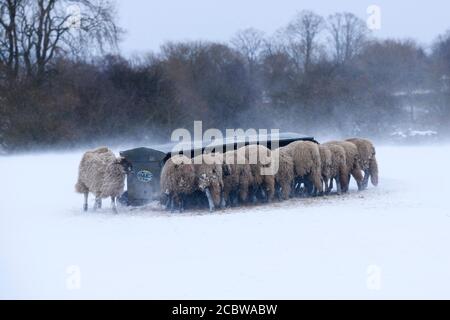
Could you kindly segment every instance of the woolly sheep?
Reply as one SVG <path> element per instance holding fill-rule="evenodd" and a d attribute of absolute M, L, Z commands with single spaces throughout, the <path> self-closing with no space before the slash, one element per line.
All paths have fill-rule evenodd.
<path fill-rule="evenodd" d="M 230 151 L 223 155 L 223 160 L 225 165 L 223 175 L 223 181 L 224 185 L 223 192 L 225 203 L 229 204 L 236 203 L 240 200 L 242 202 L 246 202 L 248 199 L 249 188 L 253 183 L 253 178 L 250 165 L 247 162 L 245 156 L 234 151 Z M 233 196 L 234 196 L 235 201 L 231 201 Z"/>
<path fill-rule="evenodd" d="M 181 155 L 175 155 L 166 162 L 162 170 L 160 183 L 162 195 L 161 198 L 161 202 L 166 204 L 167 208 L 171 208 L 172 212 L 177 205 L 182 213 L 184 210 L 185 197 L 193 193 L 196 189 L 196 181 L 195 170 L 193 165 L 191 159 Z"/>
<path fill-rule="evenodd" d="M 361 168 L 359 154 L 357 148 L 354 144 L 347 141 L 330 141 L 324 144 L 327 145 L 337 145 L 341 146 L 345 150 L 346 158 L 346 169 L 348 173 L 348 180 L 346 184 L 341 183 L 343 193 L 349 191 L 350 174 L 357 181 L 358 188 L 361 192 L 362 188 L 363 177 L 361 172 Z"/>
<path fill-rule="evenodd" d="M 292 143 L 287 146 L 289 153 L 293 159 L 294 163 L 294 168 L 296 179 L 301 182 L 305 183 L 305 186 L 311 184 L 315 190 L 311 193 L 317 194 L 323 192 L 323 188 L 321 176 L 321 160 L 319 146 L 315 143 L 307 141 L 298 141 Z"/>
<path fill-rule="evenodd" d="M 282 147 L 272 152 L 274 157 L 278 155 L 279 167 L 277 172 L 275 175 L 276 191 L 281 201 L 282 200 L 288 200 L 292 194 L 292 190 L 295 178 L 294 163 L 293 159 L 290 154 L 288 148 Z"/>
<path fill-rule="evenodd" d="M 337 193 L 341 194 L 342 190 L 342 186 L 348 186 L 348 172 L 346 162 L 346 154 L 345 150 L 342 146 L 330 144 L 331 145 L 323 145 L 328 147 L 331 153 L 331 160 L 330 177 L 329 186 L 327 186 L 326 192 L 329 193 L 333 190 L 333 180 L 336 180 L 337 189 Z"/>
<path fill-rule="evenodd" d="M 332 155 L 331 151 L 329 147 L 325 145 L 319 145 L 319 149 L 321 160 L 321 172 L 324 188 L 324 192 L 328 193 L 329 189 L 328 184 L 329 186 L 329 182 L 332 178 Z"/>
<path fill-rule="evenodd" d="M 253 178 L 253 184 L 251 185 L 253 200 L 253 202 L 256 202 L 256 195 L 260 192 L 265 200 L 270 203 L 273 199 L 275 194 L 275 179 L 273 170 L 272 153 L 267 147 L 260 145 L 248 145 L 250 146 L 243 147 L 237 150 L 238 154 L 245 157 L 250 166 Z"/>
<path fill-rule="evenodd" d="M 211 212 L 217 207 L 221 206 L 224 207 L 225 205 L 223 197 L 223 155 L 219 154 L 211 155 L 213 154 L 204 154 L 194 158 L 193 162 L 195 170 L 197 189 L 205 193 L 209 204 L 209 208 Z"/>
<path fill-rule="evenodd" d="M 112 151 L 105 147 L 86 152 L 83 156 L 79 166 L 79 171 L 78 180 L 75 186 L 75 191 L 84 195 L 84 211 L 88 211 L 88 197 L 89 193 L 93 193 L 96 199 L 94 209 L 100 209 L 102 205 L 102 199 L 110 197 L 111 199 L 113 211 L 117 213 L 116 204 L 117 198 L 123 193 L 125 181 L 124 159 L 116 157 Z"/>
<path fill-rule="evenodd" d="M 372 142 L 366 139 L 354 138 L 346 140 L 354 144 L 355 144 L 358 150 L 360 158 L 361 164 L 361 168 L 364 172 L 364 177 L 362 185 L 365 190 L 368 186 L 369 176 L 371 179 L 371 181 L 374 186 L 378 186 L 378 165 L 376 157 L 376 151 L 374 146 Z"/>

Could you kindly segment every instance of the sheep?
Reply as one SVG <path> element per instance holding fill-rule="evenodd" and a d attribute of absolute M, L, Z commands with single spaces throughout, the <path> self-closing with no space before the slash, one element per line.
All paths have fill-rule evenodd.
<path fill-rule="evenodd" d="M 289 153 L 288 148 L 282 147 L 272 152 L 274 157 L 278 155 L 279 167 L 278 171 L 275 175 L 276 191 L 280 200 L 288 200 L 291 196 L 293 188 L 294 180 L 295 180 L 294 163 L 293 159 Z"/>
<path fill-rule="evenodd" d="M 235 151 L 225 152 L 223 156 L 224 163 L 223 178 L 224 187 L 223 192 L 224 199 L 227 204 L 237 203 L 240 199 L 241 202 L 246 202 L 248 199 L 249 188 L 253 183 L 253 178 L 250 165 L 247 162 L 245 157 L 241 154 L 239 154 Z M 232 196 L 234 196 L 235 201 L 231 200 Z"/>
<path fill-rule="evenodd" d="M 84 194 L 84 211 L 88 210 L 88 194 L 92 192 L 95 196 L 95 203 L 94 210 L 101 208 L 103 198 L 110 197 L 113 211 L 117 214 L 116 200 L 124 192 L 125 176 L 125 170 L 124 166 L 125 160 L 122 158 L 117 158 L 112 151 L 105 147 L 86 152 L 83 156 L 79 166 L 78 180 L 75 186 L 76 193 Z"/>
<path fill-rule="evenodd" d="M 193 193 L 196 189 L 196 178 L 194 166 L 190 158 L 180 155 L 175 155 L 166 162 L 161 173 L 160 185 L 162 194 L 161 195 L 161 202 L 173 211 L 176 205 L 179 207 L 180 212 L 184 212 L 184 207 L 185 197 Z"/>
<path fill-rule="evenodd" d="M 364 177 L 362 185 L 363 189 L 367 189 L 368 185 L 369 177 L 371 178 L 371 181 L 374 186 L 378 186 L 378 165 L 376 157 L 376 151 L 374 146 L 372 142 L 366 139 L 353 138 L 345 140 L 356 145 L 358 150 L 361 161 L 361 168 L 364 172 Z"/>
<path fill-rule="evenodd" d="M 333 178 L 332 173 L 332 153 L 329 147 L 325 145 L 319 145 L 319 151 L 321 159 L 321 173 L 324 186 L 324 189 L 323 189 L 325 193 L 329 193 L 329 181 Z"/>
<path fill-rule="evenodd" d="M 309 192 L 315 195 L 323 192 L 323 188 L 321 176 L 321 160 L 319 146 L 315 143 L 308 141 L 299 141 L 291 143 L 287 146 L 288 152 L 294 160 L 294 169 L 297 182 L 303 182 L 307 188 L 311 185 L 313 190 L 310 188 Z"/>
<path fill-rule="evenodd" d="M 342 146 L 330 144 L 328 145 L 322 145 L 328 147 L 331 153 L 330 181 L 326 191 L 329 195 L 333 188 L 333 180 L 336 180 L 337 189 L 337 193 L 341 194 L 342 190 L 342 186 L 348 186 L 348 172 L 346 164 L 346 154 L 345 150 Z"/>
<path fill-rule="evenodd" d="M 346 160 L 346 169 L 348 173 L 347 175 L 348 179 L 345 184 L 341 182 L 342 191 L 345 193 L 349 191 L 350 174 L 356 181 L 358 186 L 358 190 L 362 192 L 362 186 L 363 178 L 361 171 L 361 167 L 359 155 L 357 148 L 354 144 L 347 141 L 331 141 L 324 144 L 327 145 L 336 145 L 341 146 L 345 150 Z"/>
<path fill-rule="evenodd" d="M 257 195 L 259 191 L 263 198 L 268 202 L 272 202 L 275 194 L 275 179 L 273 170 L 272 153 L 267 147 L 260 145 L 248 145 L 237 150 L 238 155 L 245 157 L 246 161 L 250 166 L 253 179 L 251 187 L 253 202 L 257 202 Z"/>
<path fill-rule="evenodd" d="M 223 189 L 224 185 L 223 180 L 223 154 L 204 154 L 196 157 L 193 160 L 197 185 L 196 186 L 198 190 L 205 193 L 208 200 L 210 212 L 214 211 L 216 207 L 220 206 L 225 207 L 223 195 Z"/>

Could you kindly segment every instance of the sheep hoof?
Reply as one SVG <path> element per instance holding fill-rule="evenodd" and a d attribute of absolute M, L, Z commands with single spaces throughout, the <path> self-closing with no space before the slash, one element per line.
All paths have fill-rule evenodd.
<path fill-rule="evenodd" d="M 114 208 L 112 209 L 113 213 L 117 215 L 118 213 L 118 212 L 117 208 Z"/>
<path fill-rule="evenodd" d="M 88 210 L 88 204 L 84 204 L 83 209 L 84 212 L 87 212 Z"/>

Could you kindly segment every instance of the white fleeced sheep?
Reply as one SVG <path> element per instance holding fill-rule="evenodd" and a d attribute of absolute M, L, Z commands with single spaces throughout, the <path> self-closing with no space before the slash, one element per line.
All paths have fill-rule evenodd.
<path fill-rule="evenodd" d="M 272 152 L 273 156 L 274 157 L 278 156 L 279 166 L 278 172 L 275 175 L 276 191 L 280 200 L 288 200 L 291 196 L 295 179 L 294 162 L 291 156 L 287 147 L 282 147 Z"/>
<path fill-rule="evenodd" d="M 166 162 L 162 170 L 160 182 L 161 194 L 161 202 L 169 209 L 174 210 L 177 205 L 179 209 L 183 213 L 184 207 L 185 197 L 193 194 L 196 189 L 196 179 L 194 166 L 191 159 L 185 156 L 179 155 L 175 155 Z"/>
<path fill-rule="evenodd" d="M 253 185 L 251 186 L 253 202 L 256 202 L 256 196 L 260 193 L 267 202 L 273 201 L 275 193 L 275 174 L 272 161 L 273 161 L 272 152 L 267 147 L 260 145 L 248 145 L 237 150 L 237 153 L 245 158 L 250 166 L 253 178 Z"/>
<path fill-rule="evenodd" d="M 223 193 L 224 199 L 227 205 L 235 204 L 239 202 L 244 203 L 248 201 L 249 189 L 253 182 L 253 177 L 250 166 L 247 162 L 245 157 L 241 154 L 239 154 L 235 151 L 231 151 L 224 154 L 224 160 L 223 180 L 224 186 Z"/>
<path fill-rule="evenodd" d="M 374 186 L 378 186 L 378 165 L 376 157 L 376 152 L 375 148 L 373 144 L 370 140 L 358 138 L 347 139 L 347 141 L 355 144 L 358 150 L 360 158 L 361 164 L 361 168 L 364 172 L 364 178 L 362 184 L 363 188 L 367 190 L 369 178 L 370 176 L 371 181 Z"/>
<path fill-rule="evenodd" d="M 331 177 L 326 192 L 329 193 L 333 190 L 333 181 L 336 180 L 337 189 L 337 193 L 340 194 L 342 193 L 344 185 L 344 189 L 348 184 L 348 173 L 345 149 L 339 145 L 329 144 L 325 146 L 327 146 L 331 152 L 331 162 L 330 175 Z"/>
<path fill-rule="evenodd" d="M 297 182 L 305 184 L 306 189 L 312 189 L 307 191 L 315 195 L 323 193 L 323 188 L 321 176 L 321 160 L 319 147 L 316 143 L 308 141 L 298 141 L 290 144 L 287 147 L 289 153 L 293 159 L 294 163 L 294 168 Z M 310 184 L 313 188 L 308 188 Z"/>
<path fill-rule="evenodd" d="M 102 199 L 110 197 L 113 209 L 116 213 L 116 199 L 123 193 L 125 181 L 125 170 L 123 164 L 123 159 L 117 158 L 112 151 L 105 147 L 86 152 L 83 156 L 79 166 L 78 180 L 75 187 L 75 191 L 84 195 L 84 211 L 88 211 L 88 197 L 89 193 L 95 194 L 95 204 L 94 209 L 100 209 L 102 205 Z"/>
<path fill-rule="evenodd" d="M 204 154 L 194 158 L 193 161 L 195 172 L 197 186 L 197 190 L 205 193 L 208 200 L 210 212 L 214 211 L 217 206 L 225 207 L 225 204 L 223 196 L 223 189 L 224 185 L 223 180 L 223 154 Z"/>
<path fill-rule="evenodd" d="M 363 190 L 363 180 L 364 178 L 362 174 L 361 163 L 359 153 L 357 147 L 353 143 L 346 141 L 331 141 L 324 144 L 327 145 L 337 145 L 341 146 L 345 150 L 346 156 L 346 165 L 349 179 L 346 185 L 342 185 L 342 191 L 346 193 L 349 189 L 350 175 L 354 178 L 357 183 L 359 192 Z"/>

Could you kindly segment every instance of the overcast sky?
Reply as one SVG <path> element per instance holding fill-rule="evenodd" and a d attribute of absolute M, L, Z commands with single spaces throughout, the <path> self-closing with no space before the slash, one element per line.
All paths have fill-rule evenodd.
<path fill-rule="evenodd" d="M 446 0 L 429 0 L 425 1 L 415 0 L 376 0 L 372 1 L 362 0 L 261 0 L 117 0 L 120 25 L 126 30 L 122 47 L 124 54 L 141 53 L 151 50 L 157 50 L 162 43 L 168 40 L 205 40 L 228 41 L 237 30 L 252 27 L 259 29 L 269 34 L 286 25 L 296 12 L 305 9 L 312 10 L 324 16 L 341 11 L 349 11 L 366 20 L 368 16 L 366 12 L 369 6 L 375 4 L 381 8 L 381 29 L 375 33 L 379 37 L 387 37 L 402 38 L 407 37 L 417 39 L 420 43 L 427 45 L 439 34 L 450 28 L 450 3 Z"/>

